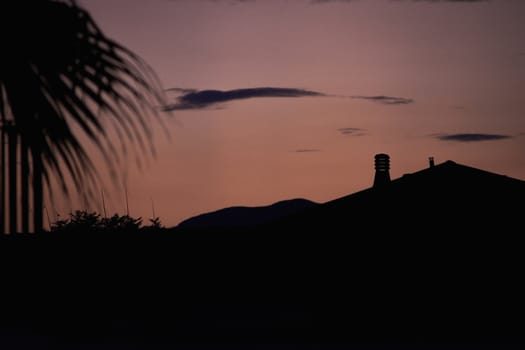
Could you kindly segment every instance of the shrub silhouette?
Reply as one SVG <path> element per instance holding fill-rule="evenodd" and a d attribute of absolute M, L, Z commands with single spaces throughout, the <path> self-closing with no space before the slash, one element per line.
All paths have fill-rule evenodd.
<path fill-rule="evenodd" d="M 131 216 L 115 214 L 109 218 L 103 217 L 98 213 L 78 210 L 70 214 L 68 219 L 62 220 L 58 220 L 51 225 L 51 232 L 107 232 L 130 232 L 142 230 L 151 231 L 158 231 L 164 228 L 159 217 L 149 219 L 151 225 L 143 226 L 142 219 L 141 217 L 135 218 Z"/>

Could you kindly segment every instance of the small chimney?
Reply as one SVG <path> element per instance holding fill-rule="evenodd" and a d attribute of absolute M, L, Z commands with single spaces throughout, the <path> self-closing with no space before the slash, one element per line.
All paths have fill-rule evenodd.
<path fill-rule="evenodd" d="M 390 182 L 389 167 L 390 169 L 390 159 L 389 155 L 381 153 L 375 155 L 375 168 L 374 187 L 382 186 Z"/>
<path fill-rule="evenodd" d="M 434 157 L 429 157 L 429 165 L 430 169 L 432 166 L 433 168 L 435 164 L 434 163 Z"/>

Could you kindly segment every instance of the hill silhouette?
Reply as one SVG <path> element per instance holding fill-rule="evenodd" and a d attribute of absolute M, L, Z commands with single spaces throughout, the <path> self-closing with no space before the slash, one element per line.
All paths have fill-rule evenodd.
<path fill-rule="evenodd" d="M 525 344 L 524 326 L 523 247 L 522 201 L 525 194 L 525 182 L 448 161 L 368 189 L 302 210 L 268 223 L 242 227 L 199 230 L 176 228 L 152 234 L 122 232 L 104 235 L 45 235 L 5 237 L 0 241 L 4 303 L 0 320 L 0 342 L 7 344 L 29 342 L 34 345 L 91 346 L 102 344 L 116 348 L 227 348 L 364 349 L 434 348 L 445 349 L 519 349 Z"/>
<path fill-rule="evenodd" d="M 240 206 L 230 207 L 211 212 L 198 215 L 183 221 L 176 227 L 182 229 L 223 229 L 256 226 L 269 223 L 287 216 L 317 205 L 317 203 L 304 199 L 299 198 L 281 201 L 267 206 L 250 207 Z"/>

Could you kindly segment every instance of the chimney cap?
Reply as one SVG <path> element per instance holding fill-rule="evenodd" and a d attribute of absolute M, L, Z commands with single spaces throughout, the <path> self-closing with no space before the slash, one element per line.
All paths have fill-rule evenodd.
<path fill-rule="evenodd" d="M 379 158 L 390 158 L 390 156 L 388 154 L 384 153 L 379 153 L 374 156 L 376 159 Z"/>
<path fill-rule="evenodd" d="M 375 154 L 375 168 L 374 187 L 381 186 L 390 182 L 390 176 L 389 172 L 390 166 L 390 158 L 388 154 L 383 153 Z"/>

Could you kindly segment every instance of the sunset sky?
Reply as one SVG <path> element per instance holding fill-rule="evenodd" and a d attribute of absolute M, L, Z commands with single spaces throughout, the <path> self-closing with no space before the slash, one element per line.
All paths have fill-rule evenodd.
<path fill-rule="evenodd" d="M 324 202 L 370 187 L 373 180 L 373 155 L 387 152 L 391 158 L 391 178 L 426 168 L 431 155 L 438 164 L 448 160 L 525 180 L 525 0 L 465 1 L 365 0 L 237 0 L 83 0 L 78 3 L 87 9 L 106 34 L 144 58 L 156 72 L 167 92 L 169 114 L 162 111 L 170 138 L 158 127 L 155 140 L 158 155 L 140 170 L 130 162 L 127 179 L 130 214 L 148 219 L 152 216 L 152 205 L 164 225 L 173 226 L 194 215 L 234 205 L 257 206 L 293 198 L 304 198 L 318 202 Z M 107 212 L 125 214 L 125 201 L 122 192 L 105 193 Z M 57 197 L 48 207 L 50 216 L 65 215 L 71 210 L 86 208 L 78 202 L 67 204 Z M 101 204 L 91 203 L 89 209 L 101 212 Z"/>

